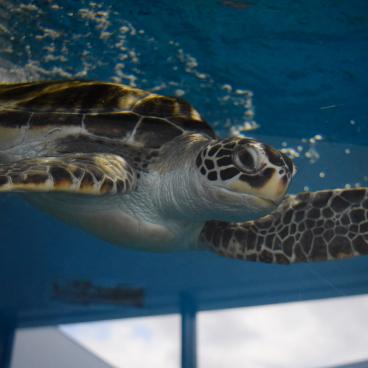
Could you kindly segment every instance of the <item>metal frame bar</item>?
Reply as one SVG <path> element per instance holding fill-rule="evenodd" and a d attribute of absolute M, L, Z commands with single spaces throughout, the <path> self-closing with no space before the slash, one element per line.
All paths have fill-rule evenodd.
<path fill-rule="evenodd" d="M 189 295 L 185 294 L 186 295 L 182 295 L 181 302 L 181 368 L 197 368 L 197 352 L 196 329 L 196 321 L 197 309 L 193 298 Z"/>
<path fill-rule="evenodd" d="M 10 368 L 14 341 L 15 333 L 15 328 L 12 324 L 4 325 L 0 324 L 0 368 Z"/>

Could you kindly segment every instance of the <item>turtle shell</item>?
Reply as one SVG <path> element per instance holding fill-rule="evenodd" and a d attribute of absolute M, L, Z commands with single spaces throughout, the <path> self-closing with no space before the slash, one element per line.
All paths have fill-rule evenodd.
<path fill-rule="evenodd" d="M 214 132 L 191 105 L 179 98 L 162 96 L 120 84 L 86 81 L 59 81 L 55 82 L 36 82 L 16 84 L 0 84 L 0 129 L 25 128 L 33 130 L 48 131 L 54 128 L 59 128 L 71 131 L 71 128 L 79 128 L 83 131 L 92 135 L 138 143 L 148 147 L 159 147 L 169 141 L 185 132 L 195 132 L 205 134 L 211 137 L 215 137 Z"/>

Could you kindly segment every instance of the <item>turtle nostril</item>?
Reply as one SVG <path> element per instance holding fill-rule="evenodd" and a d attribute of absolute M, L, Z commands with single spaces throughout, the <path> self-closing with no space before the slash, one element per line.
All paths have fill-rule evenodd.
<path fill-rule="evenodd" d="M 265 145 L 264 148 L 266 155 L 268 159 L 273 165 L 278 166 L 283 166 L 284 162 L 283 160 L 283 156 L 280 151 L 278 151 L 271 147 L 272 146 Z"/>

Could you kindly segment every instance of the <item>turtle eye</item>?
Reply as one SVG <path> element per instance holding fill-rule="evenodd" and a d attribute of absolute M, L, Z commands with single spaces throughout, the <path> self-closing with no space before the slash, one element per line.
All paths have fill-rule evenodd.
<path fill-rule="evenodd" d="M 260 159 L 259 156 L 258 152 L 254 149 L 250 147 L 242 147 L 241 149 L 234 153 L 234 162 L 237 167 L 246 173 L 253 174 L 259 171 L 261 167 Z"/>

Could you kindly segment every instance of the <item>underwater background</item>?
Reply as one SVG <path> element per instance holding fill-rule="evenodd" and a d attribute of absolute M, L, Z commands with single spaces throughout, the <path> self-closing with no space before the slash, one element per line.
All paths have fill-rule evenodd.
<path fill-rule="evenodd" d="M 298 173 L 290 189 L 292 193 L 308 190 L 368 186 L 368 72 L 368 3 L 364 0 L 257 1 L 227 0 L 146 1 L 142 0 L 68 1 L 62 0 L 0 1 L 0 81 L 28 81 L 44 79 L 84 79 L 119 82 L 167 95 L 180 96 L 190 102 L 221 136 L 240 134 L 253 137 L 283 149 L 294 157 Z M 351 295 L 368 292 L 367 258 L 286 268 L 227 260 L 208 253 L 148 254 L 114 247 L 78 230 L 65 225 L 35 209 L 14 194 L 0 197 L 0 247 L 1 315 L 16 320 L 20 326 L 64 323 L 84 320 L 178 312 L 182 295 L 189 294 L 197 300 L 199 310 Z M 54 291 L 76 282 L 111 288 L 118 286 L 145 291 L 144 307 L 137 310 L 134 306 L 64 300 Z"/>

